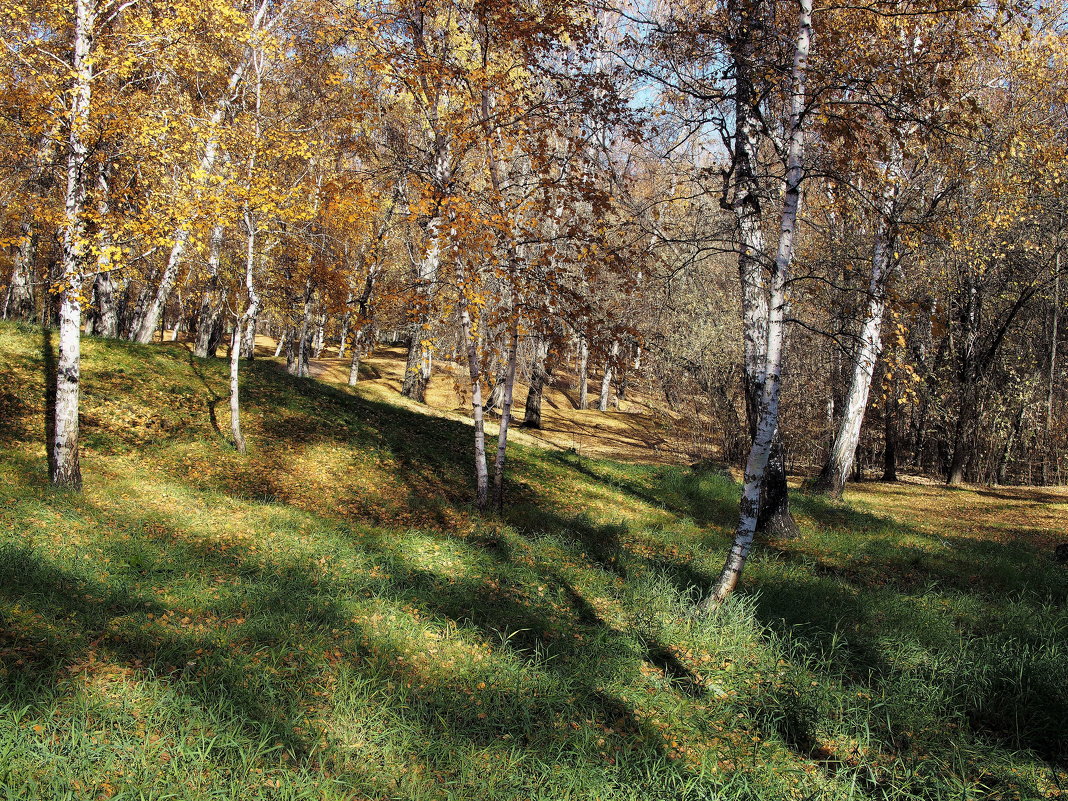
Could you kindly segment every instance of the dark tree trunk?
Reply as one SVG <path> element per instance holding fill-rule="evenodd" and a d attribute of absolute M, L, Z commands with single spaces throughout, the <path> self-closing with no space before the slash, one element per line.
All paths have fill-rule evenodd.
<path fill-rule="evenodd" d="M 533 360 L 528 394 L 526 401 L 523 426 L 527 428 L 541 429 L 542 424 L 542 400 L 545 387 L 550 380 L 552 366 L 549 362 L 549 342 L 544 339 L 539 339 L 536 346 Z"/>

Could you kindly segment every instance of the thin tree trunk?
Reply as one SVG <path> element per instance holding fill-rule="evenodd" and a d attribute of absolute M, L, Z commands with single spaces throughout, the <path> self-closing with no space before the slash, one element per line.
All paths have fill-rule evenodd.
<path fill-rule="evenodd" d="M 614 340 L 611 346 L 610 353 L 606 361 L 600 392 L 598 406 L 598 410 L 602 412 L 607 411 L 609 401 L 614 361 L 619 351 L 619 342 Z"/>
<path fill-rule="evenodd" d="M 579 345 L 579 386 L 578 409 L 586 410 L 588 404 L 588 376 L 589 344 L 585 335 L 581 335 Z"/>
<path fill-rule="evenodd" d="M 951 458 L 947 474 L 947 486 L 958 486 L 964 483 L 967 460 L 973 446 L 971 419 L 974 413 L 974 406 L 971 401 L 972 387 L 962 387 L 962 399 L 959 405 L 957 417 L 954 427 L 954 440 L 952 444 Z"/>
<path fill-rule="evenodd" d="M 283 331 L 279 340 L 278 340 L 274 354 L 274 358 L 278 358 L 281 354 L 286 344 L 287 340 L 291 335 L 290 329 L 287 326 Z"/>
<path fill-rule="evenodd" d="M 115 296 L 115 285 L 111 269 L 105 269 L 99 272 L 95 280 L 94 292 L 95 296 L 96 310 L 94 325 L 94 333 L 98 336 L 109 338 L 116 338 L 119 334 L 119 322 L 118 311 Z"/>
<path fill-rule="evenodd" d="M 327 316 L 325 312 L 321 312 L 318 316 L 316 321 L 316 325 L 312 348 L 313 358 L 320 359 L 325 346 L 325 336 L 326 318 Z"/>
<path fill-rule="evenodd" d="M 177 292 L 176 316 L 172 330 L 171 341 L 177 341 L 183 323 L 184 313 L 181 291 Z"/>
<path fill-rule="evenodd" d="M 260 309 L 260 304 L 258 300 L 255 306 L 250 306 L 246 315 L 246 322 L 243 328 L 242 349 L 241 347 L 242 358 L 250 360 L 255 359 L 255 348 L 256 334 Z"/>
<path fill-rule="evenodd" d="M 33 287 L 33 272 L 37 257 L 39 238 L 38 230 L 34 221 L 28 217 L 20 225 L 21 241 L 15 257 L 8 294 L 4 310 L 4 319 L 17 318 L 31 321 L 35 313 L 35 299 Z"/>
<path fill-rule="evenodd" d="M 431 354 L 427 341 L 429 334 L 429 310 L 433 300 L 434 292 L 433 283 L 436 279 L 440 258 L 440 245 L 438 231 L 439 221 L 435 218 L 428 223 L 427 232 L 430 242 L 429 250 L 417 264 L 417 276 L 418 286 L 416 303 L 417 307 L 416 318 L 409 327 L 409 346 L 401 392 L 402 396 L 423 404 L 431 375 L 430 362 Z"/>
<path fill-rule="evenodd" d="M 351 312 L 348 307 L 352 304 L 354 298 L 353 293 L 350 292 L 346 300 L 346 310 L 342 319 L 340 334 L 339 338 L 338 355 L 339 359 L 344 358 L 348 344 L 347 340 L 348 336 L 351 317 Z"/>
<path fill-rule="evenodd" d="M 239 374 L 242 338 L 242 315 L 235 316 L 230 349 L 230 400 L 231 432 L 235 448 L 240 453 L 244 454 L 246 450 L 245 441 L 241 431 L 240 416 Z"/>
<path fill-rule="evenodd" d="M 34 209 L 23 214 L 20 226 L 20 242 L 16 253 L 8 292 L 3 312 L 3 319 L 15 317 L 28 321 L 33 320 L 36 309 L 34 285 L 39 243 L 39 226 Z M 29 191 L 43 198 L 47 196 L 53 184 L 52 173 L 59 128 L 43 136 L 37 149 L 36 158 L 28 183 Z"/>
<path fill-rule="evenodd" d="M 369 336 L 369 331 L 373 335 L 372 316 L 372 301 L 376 280 L 381 266 L 380 262 L 376 261 L 369 268 L 364 283 L 364 287 L 358 300 L 357 319 L 353 336 L 353 350 L 348 383 L 352 386 L 359 382 L 359 368 L 365 343 L 369 340 L 372 352 L 375 342 L 373 336 Z M 425 385 L 421 397 L 425 398 Z"/>
<path fill-rule="evenodd" d="M 483 511 L 488 505 L 488 474 L 485 439 L 483 399 L 481 385 L 481 367 L 475 330 L 466 293 L 467 285 L 462 266 L 458 260 L 456 268 L 458 284 L 460 291 L 460 322 L 468 363 L 472 395 L 472 410 L 474 422 L 474 452 L 476 487 L 476 507 Z"/>
<path fill-rule="evenodd" d="M 241 431 L 240 421 L 239 367 L 244 342 L 243 329 L 250 328 L 255 331 L 256 320 L 261 304 L 261 298 L 256 288 L 255 276 L 256 239 L 258 228 L 254 215 L 246 208 L 243 215 L 247 233 L 245 272 L 245 286 L 247 297 L 247 304 L 244 313 L 236 316 L 231 343 L 230 362 L 230 395 L 231 429 L 235 447 L 240 453 L 245 453 L 245 441 Z"/>
<path fill-rule="evenodd" d="M 306 282 L 305 288 L 302 319 L 299 334 L 292 341 L 291 351 L 292 356 L 287 367 L 290 374 L 306 378 L 309 374 L 308 360 L 310 343 L 308 341 L 308 336 L 311 323 L 313 304 L 313 286 L 311 273 L 310 272 Z"/>
<path fill-rule="evenodd" d="M 1042 463 L 1042 479 L 1044 486 L 1052 483 L 1049 467 L 1050 458 L 1054 453 L 1051 437 L 1058 348 L 1060 317 L 1060 269 L 1061 259 L 1059 251 L 1055 258 L 1054 288 L 1051 328 L 1051 339 L 1045 403 L 1044 430 L 1045 450 Z"/>
<path fill-rule="evenodd" d="M 513 319 L 503 387 L 503 395 L 501 407 L 501 416 L 494 476 L 494 498 L 495 506 L 498 512 L 503 511 L 504 503 L 504 478 L 506 465 L 507 443 L 513 399 L 513 395 L 518 355 L 518 321 Z"/>
<path fill-rule="evenodd" d="M 769 310 L 764 277 L 765 263 L 768 259 L 763 228 L 761 169 L 758 165 L 761 142 L 762 121 L 757 106 L 760 100 L 755 89 L 757 48 L 752 32 L 763 26 L 763 4 L 758 2 L 742 10 L 733 10 L 740 33 L 731 51 L 735 72 L 735 109 L 737 119 L 733 158 L 735 179 L 734 195 L 729 205 L 737 221 L 740 247 L 738 265 L 741 288 L 743 319 L 743 387 L 746 404 L 746 418 L 750 445 L 755 440 L 759 421 L 759 410 L 764 389 Z M 784 456 L 780 433 L 775 430 L 768 465 L 764 471 L 757 531 L 773 539 L 787 539 L 798 535 L 799 531 L 790 511 Z"/>
<path fill-rule="evenodd" d="M 92 0 L 74 0 L 75 23 L 72 66 L 73 85 L 70 92 L 69 137 L 63 235 L 63 289 L 60 301 L 59 351 L 57 365 L 51 481 L 53 485 L 80 490 L 82 482 L 79 449 L 79 404 L 80 382 L 81 291 L 88 264 L 88 234 L 85 212 L 87 188 L 88 145 L 85 139 L 90 111 L 93 70 L 91 54 L 96 8 Z"/>
<path fill-rule="evenodd" d="M 884 417 L 884 436 L 883 469 L 882 482 L 894 482 L 898 481 L 897 472 L 898 428 L 899 399 L 895 388 L 888 399 Z"/>
<path fill-rule="evenodd" d="M 159 318 L 177 278 L 179 267 L 190 238 L 190 232 L 184 220 L 174 235 L 174 241 L 156 293 L 146 307 L 137 322 L 131 336 L 136 342 L 147 343 L 151 340 Z M 212 173 L 219 148 L 218 129 L 231 108 L 249 63 L 243 60 L 231 74 L 226 91 L 217 103 L 208 127 L 209 134 L 198 163 L 198 172 L 201 184 Z M 263 26 L 270 3 L 266 0 L 262 0 L 253 15 L 251 26 L 255 32 Z"/>
<path fill-rule="evenodd" d="M 778 431 L 782 360 L 786 331 L 787 288 L 795 241 L 795 230 L 800 206 L 804 150 L 803 116 L 805 105 L 805 83 L 811 32 L 812 0 L 800 0 L 799 23 L 792 70 L 791 112 L 787 156 L 787 166 L 778 245 L 772 271 L 766 328 L 767 334 L 765 353 L 763 392 L 757 429 L 746 466 L 744 487 L 740 504 L 739 521 L 732 546 L 713 592 L 702 605 L 705 609 L 723 601 L 737 587 L 757 529 L 765 473 Z"/>
<path fill-rule="evenodd" d="M 359 380 L 359 372 L 361 356 L 363 332 L 361 328 L 355 334 L 353 338 L 353 344 L 348 383 L 349 386 L 355 386 Z"/>

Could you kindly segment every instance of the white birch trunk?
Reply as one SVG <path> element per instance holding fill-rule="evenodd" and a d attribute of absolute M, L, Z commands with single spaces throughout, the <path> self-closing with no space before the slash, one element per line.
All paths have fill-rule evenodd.
<path fill-rule="evenodd" d="M 756 431 L 746 466 L 738 523 L 733 543 L 713 592 L 701 605 L 705 608 L 721 603 L 737 586 L 757 529 L 765 473 L 778 431 L 782 360 L 786 331 L 787 289 L 795 242 L 796 227 L 800 206 L 804 151 L 803 118 L 806 100 L 805 84 L 811 36 L 812 0 L 800 0 L 799 22 L 791 75 L 791 110 L 788 130 L 787 165 L 778 244 L 770 282 L 770 293 L 766 322 L 766 339 L 763 388 Z"/>
<path fill-rule="evenodd" d="M 188 222 L 182 221 L 175 233 L 173 244 L 156 293 L 135 325 L 130 339 L 142 343 L 151 341 L 160 316 L 176 280 L 181 262 L 190 237 Z M 238 88 L 249 65 L 246 58 L 235 68 L 229 78 L 226 91 L 217 103 L 209 123 L 208 134 L 198 166 L 202 182 L 212 173 L 219 149 L 218 128 L 226 117 L 237 95 Z M 268 22 L 266 16 L 270 5 L 269 0 L 261 0 L 252 17 L 251 28 L 253 34 L 265 26 L 269 26 L 280 17 Z"/>
<path fill-rule="evenodd" d="M 887 290 L 893 271 L 896 242 L 894 216 L 903 156 L 900 147 L 895 146 L 888 165 L 886 179 L 879 206 L 879 218 L 876 229 L 867 304 L 854 360 L 852 376 L 837 434 L 826 462 L 813 486 L 814 491 L 836 498 L 841 496 L 853 466 L 866 409 L 875 366 L 881 351 L 881 327 L 885 311 Z"/>
<path fill-rule="evenodd" d="M 537 429 L 541 427 L 541 411 L 544 389 L 551 377 L 548 368 L 549 351 L 550 347 L 549 341 L 544 337 L 538 337 L 535 343 L 528 392 L 525 405 L 523 427 Z"/>
<path fill-rule="evenodd" d="M 312 350 L 314 359 L 319 359 L 325 347 L 325 334 L 326 320 L 327 316 L 325 312 L 321 312 L 318 316 L 316 323 L 316 329 L 313 338 L 313 345 Z"/>
<path fill-rule="evenodd" d="M 585 410 L 588 405 L 588 372 L 589 350 L 588 341 L 584 335 L 580 337 L 579 350 L 579 389 L 578 408 Z"/>
<path fill-rule="evenodd" d="M 240 400 L 239 375 L 242 335 L 242 323 L 243 315 L 236 315 L 231 339 L 229 380 L 230 390 L 230 404 L 231 432 L 235 448 L 240 453 L 245 453 L 246 447 L 241 429 L 240 418 Z"/>
<path fill-rule="evenodd" d="M 495 463 L 494 484 L 494 503 L 498 511 L 502 511 L 504 504 L 504 478 L 506 465 L 507 447 L 507 440 L 509 431 L 518 353 L 518 319 L 512 321 L 512 327 L 506 365 L 497 452 Z"/>
<path fill-rule="evenodd" d="M 183 304 L 180 290 L 177 294 L 177 302 L 176 317 L 172 328 L 171 341 L 176 341 L 178 340 L 183 321 Z"/>
<path fill-rule="evenodd" d="M 430 353 L 426 342 L 429 338 L 429 314 L 435 293 L 434 288 L 440 261 L 440 241 L 439 232 L 440 220 L 433 218 L 427 223 L 428 251 L 417 263 L 417 279 L 419 283 L 416 302 L 419 306 L 415 320 L 410 327 L 410 342 L 402 388 L 402 395 L 420 403 L 425 402 L 425 396 L 430 377 Z"/>
<path fill-rule="evenodd" d="M 219 284 L 219 274 L 221 262 L 221 253 L 224 231 L 222 225 L 216 224 L 212 229 L 209 241 L 208 268 L 208 281 L 202 301 L 198 320 L 196 341 L 194 347 L 194 355 L 200 358 L 215 356 L 213 344 L 217 342 L 217 330 L 221 323 L 223 307 Z"/>
<path fill-rule="evenodd" d="M 477 332 L 473 323 L 466 293 L 466 284 L 462 266 L 458 262 L 456 268 L 460 297 L 459 306 L 461 327 L 467 357 L 472 394 L 472 411 L 474 423 L 474 453 L 476 484 L 476 507 L 480 510 L 484 510 L 488 502 L 488 474 L 486 452 L 484 422 L 484 410 L 481 385 L 481 367 L 478 349 Z"/>
<path fill-rule="evenodd" d="M 609 401 L 614 361 L 619 351 L 619 343 L 614 341 L 611 347 L 610 354 L 607 360 L 602 380 L 598 405 L 599 411 L 603 412 L 607 411 Z"/>
<path fill-rule="evenodd" d="M 63 268 L 55 400 L 51 452 L 51 482 L 57 486 L 80 489 L 82 482 L 79 453 L 79 427 L 81 295 L 89 254 L 85 209 L 87 190 L 88 131 L 93 73 L 91 55 L 96 8 L 93 0 L 75 0 L 75 20 L 72 67 L 73 83 L 70 94 L 69 133 L 63 232 L 62 236 Z"/>
<path fill-rule="evenodd" d="M 339 359 L 344 358 L 348 344 L 347 340 L 351 318 L 351 312 L 349 309 L 354 299 L 353 293 L 350 292 L 346 300 L 346 310 L 342 318 L 341 328 L 339 337 L 338 356 Z"/>

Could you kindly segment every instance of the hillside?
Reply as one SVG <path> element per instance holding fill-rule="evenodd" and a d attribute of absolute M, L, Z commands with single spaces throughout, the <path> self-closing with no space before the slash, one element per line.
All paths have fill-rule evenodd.
<path fill-rule="evenodd" d="M 913 483 L 861 485 L 840 506 L 798 495 L 794 505 L 805 536 L 789 543 L 761 545 L 747 569 L 744 591 L 708 620 L 688 614 L 720 566 L 735 516 L 738 488 L 728 477 L 679 465 L 655 453 L 644 463 L 604 460 L 596 447 L 568 449 L 566 415 L 556 417 L 562 439 L 549 449 L 521 437 L 512 451 L 510 505 L 501 518 L 477 516 L 470 507 L 470 431 L 456 414 L 428 414 L 394 398 L 386 374 L 358 389 L 290 376 L 261 359 L 245 369 L 243 418 L 250 453 L 241 457 L 227 445 L 226 364 L 194 359 L 182 344 L 140 346 L 86 338 L 83 365 L 83 495 L 56 493 L 48 485 L 43 443 L 48 335 L 35 328 L 1 324 L 0 346 L 0 799 L 603 799 L 1038 799 L 1068 794 L 1068 571 L 1051 558 L 1053 543 L 1068 541 L 1068 491 L 1013 489 L 950 490 Z M 590 425 L 629 425 L 627 418 L 588 412 Z"/>

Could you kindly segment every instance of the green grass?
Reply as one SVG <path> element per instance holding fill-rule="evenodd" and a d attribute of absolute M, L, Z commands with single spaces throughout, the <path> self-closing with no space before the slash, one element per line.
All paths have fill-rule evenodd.
<path fill-rule="evenodd" d="M 510 508 L 500 520 L 471 512 L 469 428 L 313 381 L 292 379 L 268 363 L 251 364 L 243 378 L 248 456 L 236 455 L 226 442 L 225 364 L 195 360 L 181 347 L 85 342 L 83 495 L 50 490 L 43 450 L 42 332 L 5 323 L 0 332 L 0 799 L 257 799 L 1051 799 L 1068 790 L 1068 578 L 1039 545 L 1024 537 L 995 539 L 956 526 L 934 534 L 919 522 L 882 517 L 870 504 L 834 505 L 799 496 L 794 502 L 805 536 L 790 543 L 760 546 L 747 572 L 744 591 L 708 620 L 689 615 L 722 561 L 735 512 L 738 487 L 717 473 L 589 460 L 564 452 L 514 448 Z"/>

